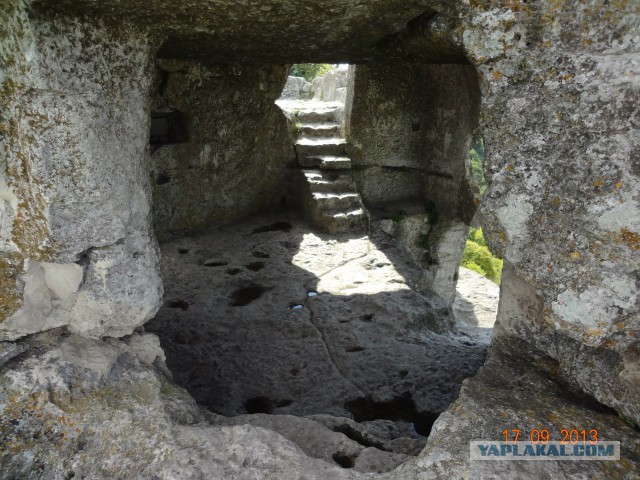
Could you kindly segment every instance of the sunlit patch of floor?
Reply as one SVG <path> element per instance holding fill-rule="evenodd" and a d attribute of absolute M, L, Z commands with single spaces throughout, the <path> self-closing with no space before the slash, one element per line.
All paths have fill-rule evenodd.
<path fill-rule="evenodd" d="M 304 416 L 323 414 L 356 419 L 361 422 L 393 422 L 406 438 L 421 438 L 428 433 L 433 420 L 457 397 L 462 381 L 475 373 L 486 355 L 486 342 L 457 330 L 450 310 L 437 295 L 421 293 L 414 288 L 421 276 L 421 269 L 387 237 L 319 235 L 294 214 L 258 217 L 233 225 L 217 228 L 199 236 L 183 238 L 162 245 L 162 269 L 165 288 L 165 305 L 145 328 L 159 335 L 175 380 L 211 411 L 230 416 L 251 413 L 286 414 Z"/>

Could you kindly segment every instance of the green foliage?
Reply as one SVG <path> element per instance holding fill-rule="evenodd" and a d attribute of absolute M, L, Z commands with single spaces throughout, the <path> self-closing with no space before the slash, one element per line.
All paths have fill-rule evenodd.
<path fill-rule="evenodd" d="M 479 140 L 474 147 L 469 153 L 469 157 L 471 168 L 472 177 L 480 188 L 482 194 L 486 189 L 486 182 L 484 176 L 484 160 L 485 156 L 483 140 Z"/>
<path fill-rule="evenodd" d="M 294 136 L 296 139 L 300 137 L 302 134 L 302 125 L 300 122 L 296 122 L 294 126 L 293 131 Z"/>
<path fill-rule="evenodd" d="M 304 77 L 310 83 L 314 78 L 322 76 L 334 67 L 330 64 L 295 64 L 292 68 L 290 74 L 291 76 Z"/>
<path fill-rule="evenodd" d="M 479 245 L 485 247 L 489 248 L 488 247 L 487 243 L 483 235 L 482 229 L 476 229 L 472 227 L 470 230 L 469 234 L 468 239 L 469 240 Z"/>
<path fill-rule="evenodd" d="M 501 276 L 503 264 L 503 260 L 495 257 L 491 253 L 488 248 L 481 229 L 471 228 L 461 263 L 462 266 L 475 271 L 499 285 L 501 280 Z"/>

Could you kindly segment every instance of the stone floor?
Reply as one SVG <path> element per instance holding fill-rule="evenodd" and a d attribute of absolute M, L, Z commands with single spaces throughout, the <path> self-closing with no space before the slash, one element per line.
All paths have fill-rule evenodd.
<path fill-rule="evenodd" d="M 489 343 L 490 341 L 497 315 L 497 311 L 500 293 L 500 287 L 485 277 L 470 269 L 460 267 L 456 291 L 456 298 L 453 305 L 453 310 L 457 328 L 479 340 Z"/>
<path fill-rule="evenodd" d="M 440 403 L 454 394 L 441 386 L 453 385 L 484 358 L 489 319 L 481 305 L 457 305 L 466 316 L 453 321 L 435 297 L 420 295 L 411 288 L 417 273 L 405 253 L 396 249 L 388 237 L 317 236 L 291 215 L 260 218 L 163 245 L 166 304 L 149 328 L 161 334 L 164 352 L 156 336 L 142 331 L 122 339 L 89 339 L 59 329 L 34 336 L 16 344 L 0 343 L 0 478 L 232 478 L 240 480 L 433 480 L 503 478 L 638 479 L 640 443 L 637 427 L 563 380 L 557 362 L 496 326 L 485 364 L 463 384 L 456 401 L 435 421 L 427 442 L 425 435 Z M 603 440 L 621 441 L 621 461 L 494 462 L 469 460 L 469 442 L 474 439 L 501 439 L 504 428 L 520 428 L 525 437 L 534 429 L 547 428 L 557 440 L 563 429 L 596 429 Z M 192 391 L 200 402 L 227 416 L 205 410 L 166 376 L 165 355 L 176 379 Z M 490 300 L 496 287 L 485 284 L 486 293 L 461 291 L 460 298 Z M 462 270 L 458 287 L 481 280 Z"/>
<path fill-rule="evenodd" d="M 200 404 L 221 415 L 232 416 L 253 413 L 287 414 L 300 416 L 327 415 L 352 418 L 360 422 L 393 421 L 408 439 L 426 436 L 434 419 L 457 397 L 462 381 L 475 373 L 485 359 L 489 325 L 483 319 L 481 328 L 458 329 L 450 311 L 438 296 L 420 294 L 412 288 L 421 275 L 417 266 L 384 234 L 375 237 L 317 234 L 293 213 L 258 217 L 245 222 L 216 229 L 197 237 L 179 239 L 161 245 L 165 296 L 164 306 L 145 328 L 159 336 L 175 381 L 186 388 Z M 471 327 L 474 321 L 471 313 L 465 317 L 465 327 Z"/>

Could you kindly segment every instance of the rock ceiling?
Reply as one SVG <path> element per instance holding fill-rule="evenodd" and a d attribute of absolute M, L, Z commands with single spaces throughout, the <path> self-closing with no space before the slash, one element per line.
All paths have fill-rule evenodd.
<path fill-rule="evenodd" d="M 49 15 L 54 11 L 66 14 L 95 16 L 118 22 L 126 18 L 157 36 L 161 45 L 159 56 L 163 58 L 185 58 L 216 63 L 236 62 L 259 63 L 295 63 L 310 62 L 349 63 L 407 61 L 417 61 L 433 63 L 466 63 L 462 50 L 455 45 L 451 8 L 431 0 L 410 0 L 399 2 L 376 0 L 349 2 L 334 0 L 307 1 L 279 0 L 184 0 L 179 2 L 164 0 L 97 1 L 93 0 L 39 0 L 34 3 L 35 9 Z"/>

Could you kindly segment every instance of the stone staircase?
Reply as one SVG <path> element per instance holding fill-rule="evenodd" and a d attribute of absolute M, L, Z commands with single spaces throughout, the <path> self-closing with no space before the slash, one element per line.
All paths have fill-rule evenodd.
<path fill-rule="evenodd" d="M 302 175 L 303 208 L 306 215 L 317 227 L 328 233 L 361 232 L 368 230 L 369 220 L 368 213 L 356 188 L 351 172 L 351 160 L 347 153 L 348 142 L 340 136 L 340 125 L 337 118 L 338 106 L 324 105 L 313 101 L 312 106 L 296 110 L 295 119 L 300 128 L 300 135 L 295 146 L 298 161 Z"/>

